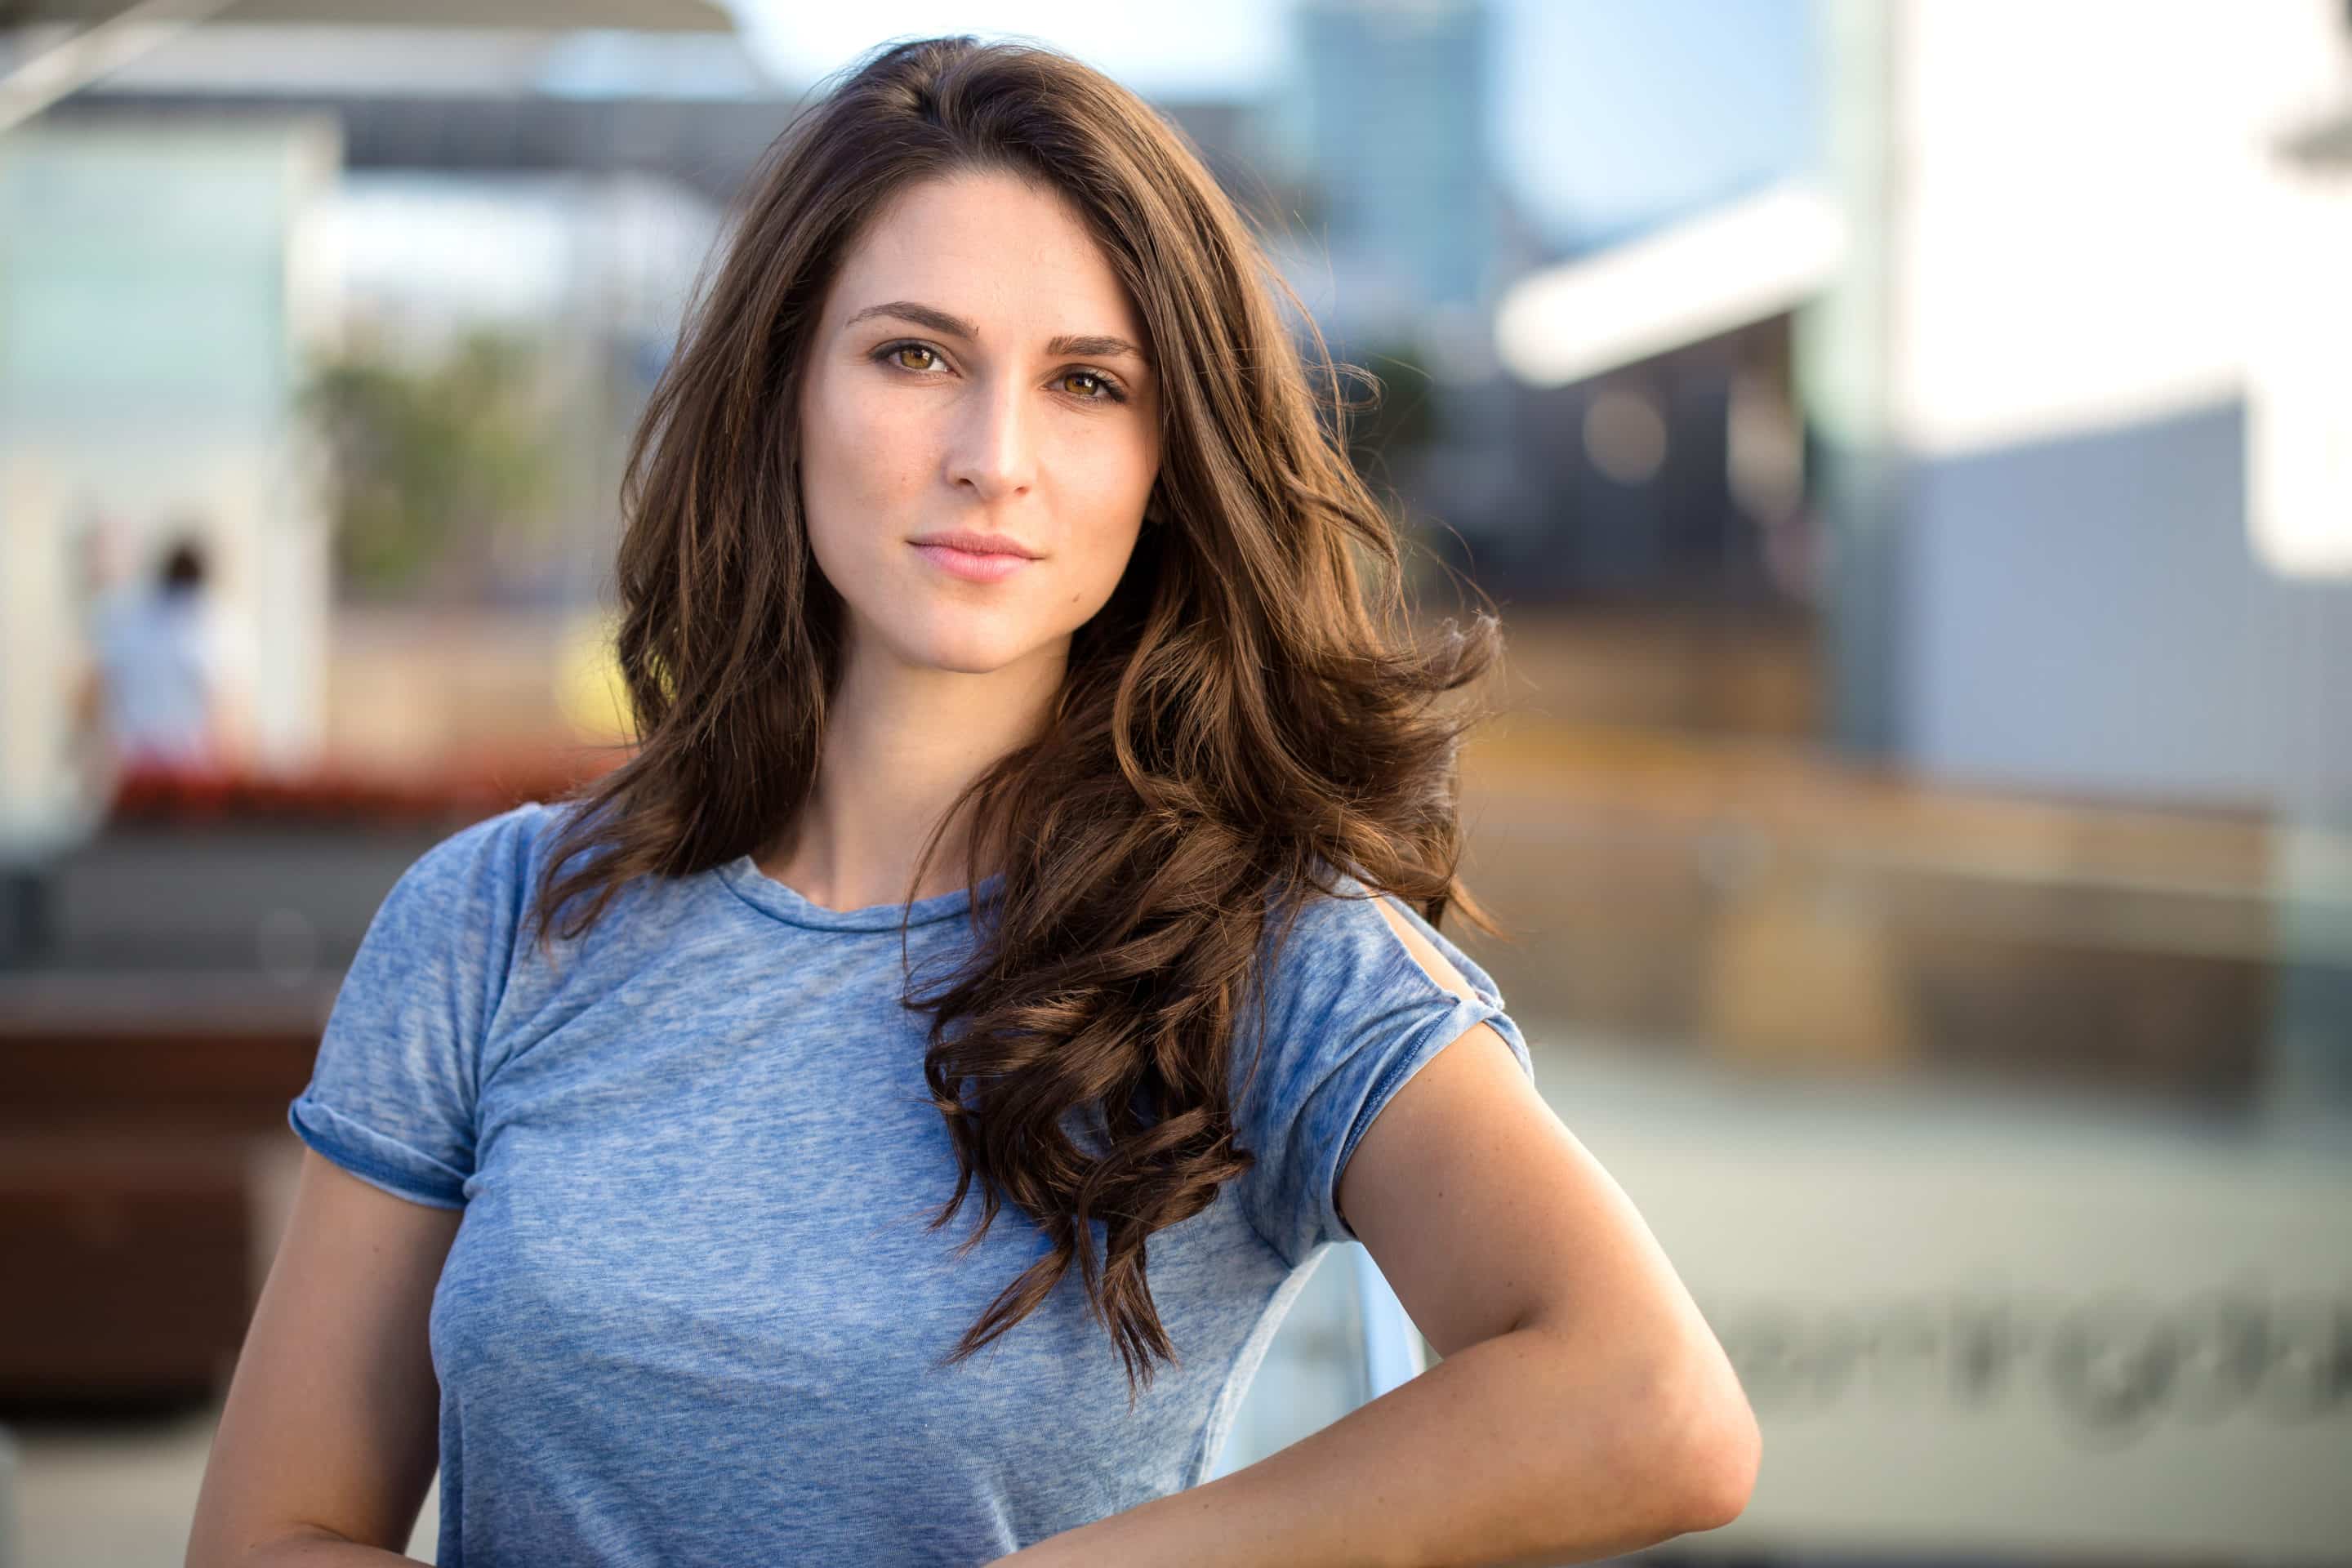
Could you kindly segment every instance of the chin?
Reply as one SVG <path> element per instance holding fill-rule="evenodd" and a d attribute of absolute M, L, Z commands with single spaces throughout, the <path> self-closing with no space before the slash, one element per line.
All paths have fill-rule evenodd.
<path fill-rule="evenodd" d="M 958 673 L 984 675 L 1012 665 L 1031 650 L 1032 643 L 989 635 L 975 629 L 964 635 L 937 633 L 903 641 L 899 646 L 900 655 L 908 664 Z"/>

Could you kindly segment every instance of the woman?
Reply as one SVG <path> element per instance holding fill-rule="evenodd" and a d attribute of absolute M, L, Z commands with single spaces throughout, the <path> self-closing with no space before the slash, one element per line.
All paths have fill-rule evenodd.
<path fill-rule="evenodd" d="M 1757 1462 L 1755 1426 L 1722 1352 L 1631 1205 L 1534 1093 L 1526 1045 L 1486 973 L 1434 928 L 1455 888 L 1454 721 L 1431 710 L 1492 658 L 1493 621 L 1421 651 L 1394 636 L 1397 542 L 1323 426 L 1244 224 L 1177 134 L 1122 88 L 1051 51 L 943 37 L 882 49 L 781 139 L 646 414 L 625 479 L 619 650 L 643 739 L 627 762 L 567 803 L 520 806 L 445 839 L 388 894 L 345 981 L 292 1124 L 309 1146 L 299 1196 L 231 1387 L 193 1535 L 191 1561 L 372 1561 L 404 1541 L 440 1457 L 442 1563 L 1493 1563 L 1580 1559 L 1721 1523 L 1741 1508 Z M 1315 1436 L 1228 1477 L 1206 1477 L 1271 1332 L 1329 1243 L 1362 1239 L 1444 1362 Z"/>

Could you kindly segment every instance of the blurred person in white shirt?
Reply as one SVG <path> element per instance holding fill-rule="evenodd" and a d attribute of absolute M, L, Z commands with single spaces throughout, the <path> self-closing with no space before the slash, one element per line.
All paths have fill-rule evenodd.
<path fill-rule="evenodd" d="M 207 556 L 202 540 L 192 532 L 181 535 L 164 552 L 153 579 L 118 587 L 93 606 L 90 628 L 92 661 L 84 689 L 84 718 L 101 731 L 113 771 L 219 769 L 236 760 L 224 635 L 213 597 L 206 589 Z"/>

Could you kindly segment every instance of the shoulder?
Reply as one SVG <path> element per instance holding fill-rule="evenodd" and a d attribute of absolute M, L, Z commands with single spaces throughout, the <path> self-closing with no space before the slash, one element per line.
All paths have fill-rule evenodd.
<path fill-rule="evenodd" d="M 436 888 L 459 884 L 479 891 L 504 879 L 519 882 L 531 868 L 543 843 L 551 837 L 547 830 L 555 811 L 543 803 L 530 800 L 462 827 L 437 840 L 413 862 L 402 879 Z"/>
<path fill-rule="evenodd" d="M 521 953 L 536 867 L 552 812 L 533 801 L 517 805 L 445 835 L 412 860 L 395 879 L 373 914 L 343 981 L 336 1009 L 357 1019 L 373 1016 L 406 1020 L 400 1027 L 415 1027 L 407 1010 L 421 1005 L 446 1013 L 438 1028 L 467 1053 L 474 1051 Z"/>
<path fill-rule="evenodd" d="M 404 868 L 381 903 L 374 924 L 411 942 L 445 940 L 471 947 L 491 938 L 510 946 L 512 931 L 527 906 L 555 811 L 536 801 L 523 803 L 452 831 L 431 844 Z"/>
<path fill-rule="evenodd" d="M 1501 998 L 1493 978 L 1462 949 L 1401 899 L 1375 890 L 1352 874 L 1339 873 L 1326 877 L 1329 890 L 1310 887 L 1304 893 L 1287 931 L 1274 930 L 1264 960 L 1268 997 L 1286 1000 L 1293 1005 L 1328 1003 L 1338 992 L 1395 989 L 1420 995 L 1440 991 L 1458 999 L 1500 1005 Z"/>
<path fill-rule="evenodd" d="M 1295 1268 L 1327 1241 L 1353 1239 L 1338 1205 L 1338 1185 L 1356 1145 L 1390 1100 L 1429 1062 L 1483 1024 L 1499 1037 L 1524 1074 L 1534 1076 L 1527 1042 L 1486 970 L 1407 904 L 1351 877 L 1325 875 L 1320 885 L 1274 901 L 1266 951 L 1237 1025 L 1235 1118 L 1242 1142 L 1255 1157 L 1242 1199 L 1262 1238 Z M 1286 927 L 1280 913 L 1296 907 Z"/>
<path fill-rule="evenodd" d="M 1354 1058 L 1414 1057 L 1481 1022 L 1491 1023 L 1528 1071 L 1532 1059 L 1496 980 L 1471 955 L 1402 900 L 1343 874 L 1305 892 L 1286 930 L 1273 920 L 1236 1025 L 1237 1065 L 1247 1074 L 1256 1056 L 1271 1053 L 1270 1073 L 1277 1085 L 1326 1077 Z"/>

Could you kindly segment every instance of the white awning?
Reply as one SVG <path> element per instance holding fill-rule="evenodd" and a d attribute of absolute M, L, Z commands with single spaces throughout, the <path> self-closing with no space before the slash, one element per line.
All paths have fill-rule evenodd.
<path fill-rule="evenodd" d="M 236 23 L 547 29 L 620 29 L 673 32 L 732 32 L 734 21 L 715 0 L 227 0 L 227 4 L 201 6 L 208 19 Z M 65 24 L 89 27 L 123 16 L 135 8 L 121 0 L 23 0 L 9 7 L 11 22 L 20 25 Z"/>
<path fill-rule="evenodd" d="M 1528 276 L 1505 292 L 1493 321 L 1496 355 L 1511 374 L 1536 386 L 1569 384 L 1787 311 L 1820 293 L 1832 279 L 1845 252 L 1845 225 L 1830 195 L 1809 184 L 1790 183 L 1620 246 Z"/>
<path fill-rule="evenodd" d="M 733 19 L 712 0 L 142 0 L 127 6 L 121 0 L 26 0 L 12 8 L 11 18 L 31 30 L 79 28 L 0 75 L 0 133 L 194 25 L 216 21 L 267 24 L 569 30 L 635 30 L 732 33 Z"/>

